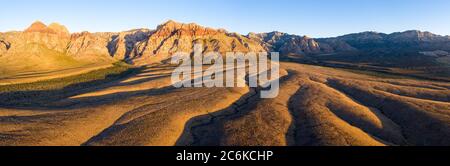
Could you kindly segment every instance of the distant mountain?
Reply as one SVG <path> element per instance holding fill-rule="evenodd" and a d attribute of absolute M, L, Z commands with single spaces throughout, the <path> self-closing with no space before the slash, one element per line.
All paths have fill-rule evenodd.
<path fill-rule="evenodd" d="M 340 52 L 333 52 L 342 57 L 336 57 L 328 58 L 329 60 L 350 62 L 353 63 L 367 63 L 375 65 L 398 67 L 406 67 L 410 68 L 419 67 L 435 67 L 439 66 L 446 67 L 445 72 L 450 74 L 449 68 L 450 64 L 450 56 L 443 54 L 439 54 L 439 56 L 428 56 L 431 54 L 424 54 L 424 52 L 450 52 L 450 38 L 447 36 L 442 36 L 427 32 L 413 30 L 409 30 L 411 31 L 399 32 L 389 34 L 370 32 L 357 33 L 331 38 L 315 39 L 322 44 L 328 44 L 338 42 L 344 43 L 356 49 L 354 51 Z M 321 58 L 321 60 L 325 60 L 326 58 Z"/>
<path fill-rule="evenodd" d="M 277 51 L 283 54 L 310 54 L 308 55 L 321 54 L 355 51 L 374 51 L 378 50 L 389 51 L 401 51 L 399 50 L 409 51 L 413 50 L 417 52 L 422 51 L 442 50 L 446 51 L 450 51 L 450 37 L 433 34 L 429 32 L 424 32 L 412 30 L 410 31 L 400 32 L 388 34 L 373 32 L 366 32 L 351 34 L 330 38 L 317 38 L 315 39 L 304 36 L 293 35 L 276 31 L 267 33 L 249 33 L 247 37 L 262 42 L 263 44 L 268 50 Z"/>
<path fill-rule="evenodd" d="M 321 47 L 321 45 L 313 39 L 306 36 L 302 36 L 292 35 L 285 33 L 274 31 L 275 32 L 263 33 L 250 33 L 246 36 L 261 43 L 267 50 L 280 52 L 280 54 L 315 54 L 323 52 L 330 52 L 334 51 L 327 47 Z"/>
<path fill-rule="evenodd" d="M 304 36 L 293 35 L 276 31 L 267 33 L 249 33 L 247 36 L 252 39 L 260 42 L 267 50 L 280 52 L 282 58 L 299 57 L 311 62 L 318 62 L 331 61 L 349 63 L 362 63 L 376 65 L 396 67 L 416 67 L 439 66 L 450 66 L 450 55 L 446 54 L 450 51 L 450 37 L 437 35 L 429 32 L 424 32 L 412 30 L 410 31 L 400 32 L 389 34 L 374 32 L 366 32 L 350 34 L 331 38 L 311 38 Z"/>
<path fill-rule="evenodd" d="M 447 36 L 442 36 L 430 33 L 431 32 L 424 32 L 413 30 L 409 31 L 399 32 L 388 34 L 372 32 L 367 32 L 351 34 L 333 38 L 317 39 L 319 42 L 326 43 L 330 41 L 338 41 L 345 42 L 350 45 L 357 49 L 362 50 L 366 50 L 387 49 L 387 51 L 397 51 L 406 49 L 413 50 L 429 51 L 438 49 L 447 51 L 450 50 L 450 38 Z"/>

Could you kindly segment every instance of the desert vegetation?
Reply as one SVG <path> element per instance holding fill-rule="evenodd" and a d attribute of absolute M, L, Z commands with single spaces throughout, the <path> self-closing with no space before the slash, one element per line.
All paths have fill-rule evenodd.
<path fill-rule="evenodd" d="M 113 63 L 113 66 L 108 68 L 95 70 L 87 73 L 73 76 L 52 79 L 28 83 L 15 84 L 5 85 L 0 85 L 0 105 L 7 106 L 23 106 L 29 104 L 39 104 L 30 101 L 35 101 L 39 99 L 39 98 L 43 99 L 48 100 L 52 98 L 60 98 L 71 94 L 78 93 L 84 89 L 88 88 L 92 86 L 99 85 L 103 83 L 110 82 L 122 78 L 134 72 L 139 69 L 133 68 L 125 63 L 121 62 Z"/>

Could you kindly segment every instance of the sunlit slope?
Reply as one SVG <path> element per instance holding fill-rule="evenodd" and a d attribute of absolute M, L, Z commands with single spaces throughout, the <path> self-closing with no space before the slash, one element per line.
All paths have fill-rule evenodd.
<path fill-rule="evenodd" d="M 232 107 L 230 111 L 224 111 L 220 114 L 214 114 L 200 118 L 189 127 L 191 130 L 184 135 L 189 141 L 180 142 L 180 145 L 316 145 L 448 145 L 450 141 L 448 137 L 450 133 L 450 96 L 449 83 L 404 79 L 391 79 L 352 73 L 329 68 L 289 63 L 285 63 L 281 66 L 290 73 L 281 80 L 280 96 L 273 99 L 260 99 L 254 96 L 247 98 L 244 103 L 238 103 L 238 107 Z"/>
<path fill-rule="evenodd" d="M 172 88 L 170 77 L 174 66 L 166 65 L 155 65 L 145 66 L 116 77 L 107 77 L 107 81 L 70 86 L 61 91 L 49 89 L 44 91 L 0 93 L 0 97 L 17 95 L 16 101 L 8 100 L 0 104 L 0 145 L 7 145 L 285 145 L 289 146 L 334 145 L 367 145 L 371 146 L 390 145 L 450 145 L 450 83 L 400 78 L 378 77 L 336 69 L 291 63 L 281 63 L 280 94 L 274 99 L 260 99 L 260 88 Z M 48 98 L 44 95 L 53 93 L 63 94 Z M 28 95 L 37 95 L 34 99 Z"/>
<path fill-rule="evenodd" d="M 97 69 L 105 68 L 111 66 L 114 61 L 107 59 L 103 61 L 96 61 L 78 60 L 64 53 L 50 49 L 40 44 L 34 43 L 28 43 L 30 44 L 25 44 L 23 49 L 28 51 L 10 53 L 0 57 L 0 85 L 19 83 L 31 82 L 48 79 L 80 74 Z"/>

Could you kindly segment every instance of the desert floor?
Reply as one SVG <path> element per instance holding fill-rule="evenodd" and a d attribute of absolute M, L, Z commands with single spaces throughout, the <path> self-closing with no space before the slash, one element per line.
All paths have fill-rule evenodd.
<path fill-rule="evenodd" d="M 171 83 L 171 76 L 174 66 L 166 65 L 150 65 L 141 67 L 131 74 L 111 81 L 84 86 L 62 91 L 60 96 L 44 95 L 58 93 L 58 90 L 50 90 L 29 92 L 16 92 L 0 93 L 0 98 L 6 98 L 13 93 L 17 96 L 17 100 L 0 103 L 0 145 L 180 145 L 285 145 L 290 146 L 313 145 L 373 145 L 377 146 L 392 145 L 450 145 L 450 83 L 404 78 L 376 77 L 338 69 L 284 62 L 281 63 L 280 92 L 277 98 L 261 99 L 259 96 L 261 89 L 245 87 L 237 88 L 174 88 Z M 31 93 L 37 97 L 30 97 Z"/>

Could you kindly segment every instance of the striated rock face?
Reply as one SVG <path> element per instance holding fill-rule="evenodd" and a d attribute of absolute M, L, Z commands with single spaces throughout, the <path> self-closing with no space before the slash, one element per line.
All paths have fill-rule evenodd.
<path fill-rule="evenodd" d="M 148 38 L 151 33 L 151 31 L 147 29 L 134 29 L 136 30 L 132 30 L 118 33 L 111 36 L 110 40 L 107 45 L 108 52 L 110 56 L 114 57 L 115 59 L 124 60 L 132 59 L 136 58 L 140 56 L 142 52 L 142 48 L 139 46 L 146 42 Z"/>
<path fill-rule="evenodd" d="M 204 53 L 205 52 L 215 51 L 223 54 L 230 51 L 239 52 L 246 52 L 253 51 L 258 52 L 266 50 L 260 44 L 259 42 L 252 40 L 247 37 L 234 33 L 229 33 L 223 30 L 219 30 L 203 27 L 193 23 L 187 24 L 178 23 L 173 21 L 170 21 L 158 26 L 156 30 L 150 34 L 147 40 L 143 42 L 137 43 L 136 49 L 138 54 L 134 56 L 151 60 L 149 61 L 158 61 L 166 59 L 172 54 L 178 52 L 186 52 L 191 53 L 193 50 L 194 44 L 202 44 Z"/>
<path fill-rule="evenodd" d="M 0 56 L 1 56 L 6 53 L 6 52 L 8 49 L 6 44 L 2 41 L 0 41 Z"/>
<path fill-rule="evenodd" d="M 4 37 L 4 34 L 2 33 L 0 33 L 0 55 L 1 57 L 4 53 L 5 55 L 7 51 L 10 47 L 10 43 L 4 39 L 3 35 Z"/>
<path fill-rule="evenodd" d="M 156 30 L 138 29 L 116 33 L 91 33 L 85 32 L 72 34 L 67 51 L 71 56 L 83 58 L 90 57 L 96 55 L 108 55 L 116 60 L 124 60 L 133 63 L 136 61 L 147 63 L 157 63 L 169 58 L 173 53 L 180 52 L 193 53 L 194 44 L 202 44 L 205 52 L 216 51 L 224 54 L 225 52 L 234 51 L 238 52 L 261 51 L 266 50 L 258 42 L 241 35 L 224 31 L 200 26 L 196 24 L 184 24 L 171 21 L 158 26 Z"/>
<path fill-rule="evenodd" d="M 281 52 L 279 53 L 283 55 L 290 54 L 315 54 L 332 52 L 335 50 L 329 45 L 323 45 L 315 40 L 306 36 L 302 36 L 292 35 L 285 33 L 279 32 L 273 31 L 275 32 L 263 33 L 256 34 L 251 32 L 248 37 L 261 42 L 268 50 Z"/>
<path fill-rule="evenodd" d="M 94 56 L 100 56 L 104 59 L 106 56 L 110 59 L 121 60 L 130 60 L 135 58 L 142 53 L 141 52 L 138 46 L 145 42 L 148 38 L 151 31 L 147 29 L 137 29 L 128 31 L 116 33 L 107 33 L 109 32 L 93 33 L 85 32 L 72 34 L 70 43 L 69 43 L 67 52 L 71 55 L 75 57 L 82 58 L 91 58 Z"/>
<path fill-rule="evenodd" d="M 330 50 L 323 50 L 319 44 L 319 43 L 315 41 L 315 40 L 305 36 L 301 37 L 297 37 L 289 38 L 281 47 L 279 51 L 280 53 L 285 54 L 291 53 L 300 54 L 319 54 L 317 53 L 332 51 Z"/>
<path fill-rule="evenodd" d="M 45 57 L 43 48 L 54 51 L 78 60 L 82 60 L 91 62 L 102 61 L 124 60 L 133 63 L 136 61 L 142 61 L 145 63 L 157 63 L 170 57 L 173 53 L 180 52 L 192 53 L 194 44 L 202 44 L 205 52 L 216 51 L 223 54 L 230 51 L 241 52 L 258 51 L 266 51 L 260 42 L 235 33 L 229 33 L 225 30 L 215 29 L 200 26 L 194 23 L 186 24 L 170 21 L 158 26 L 156 30 L 142 29 L 138 29 L 115 33 L 106 32 L 102 33 L 95 33 L 83 32 L 70 34 L 67 28 L 57 23 L 53 23 L 48 26 L 38 21 L 22 32 L 9 32 L 1 36 L 0 55 L 8 53 L 9 56 L 17 56 L 21 55 Z"/>
<path fill-rule="evenodd" d="M 326 39 L 320 40 L 322 39 L 317 39 L 316 38 L 317 42 L 319 42 L 322 49 L 327 50 L 326 52 L 328 53 L 337 52 L 342 52 L 354 51 L 358 50 L 346 42 L 340 40 L 334 39 Z"/>
<path fill-rule="evenodd" d="M 67 54 L 76 58 L 77 59 L 82 59 L 93 60 L 100 59 L 102 60 L 107 59 L 111 59 L 108 48 L 106 47 L 110 41 L 114 33 L 95 33 L 83 32 L 81 33 L 75 33 L 71 35 L 71 39 L 67 46 Z"/>

